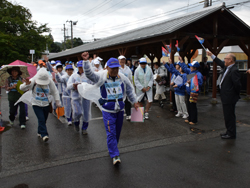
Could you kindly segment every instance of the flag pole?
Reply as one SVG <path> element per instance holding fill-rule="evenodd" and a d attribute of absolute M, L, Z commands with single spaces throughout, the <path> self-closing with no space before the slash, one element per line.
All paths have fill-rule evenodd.
<path fill-rule="evenodd" d="M 205 51 L 207 51 L 204 46 L 204 45 L 200 43 Z"/>

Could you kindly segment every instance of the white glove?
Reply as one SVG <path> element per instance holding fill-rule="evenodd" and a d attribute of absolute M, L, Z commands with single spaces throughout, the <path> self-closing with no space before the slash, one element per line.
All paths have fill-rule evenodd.
<path fill-rule="evenodd" d="M 56 100 L 56 107 L 62 107 L 60 100 Z"/>

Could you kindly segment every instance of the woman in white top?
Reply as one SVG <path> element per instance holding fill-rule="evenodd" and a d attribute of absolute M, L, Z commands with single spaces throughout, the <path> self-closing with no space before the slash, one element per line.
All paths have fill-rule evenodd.
<path fill-rule="evenodd" d="M 46 123 L 50 109 L 50 104 L 51 100 L 49 100 L 49 95 L 53 96 L 56 102 L 56 106 L 60 108 L 61 104 L 59 94 L 57 89 L 53 81 L 50 77 L 46 69 L 44 68 L 40 68 L 36 75 L 32 78 L 29 80 L 27 77 L 25 81 L 21 86 L 20 84 L 20 89 L 24 91 L 31 90 L 32 90 L 32 103 L 33 109 L 37 117 L 38 121 L 38 136 L 42 138 L 44 142 L 47 142 L 49 138 L 46 126 Z"/>
<path fill-rule="evenodd" d="M 122 66 L 120 67 L 119 68 L 119 73 L 123 73 L 129 80 L 132 84 L 132 72 L 129 67 L 125 65 L 126 61 L 126 57 L 122 55 L 118 57 L 119 63 Z M 128 122 L 131 118 L 131 104 L 126 97 L 125 104 L 126 120 L 128 120 Z"/>
<path fill-rule="evenodd" d="M 160 95 L 161 97 L 161 99 L 164 100 L 166 99 L 166 97 L 164 93 L 165 88 L 164 85 L 159 85 L 158 81 L 157 83 L 156 81 L 156 93 L 154 97 L 155 100 L 159 100 Z M 162 80 L 162 77 L 166 76 L 164 69 L 161 66 L 160 68 L 160 64 L 161 63 L 158 62 L 154 63 L 154 64 L 156 79 L 159 76 Z"/>
<path fill-rule="evenodd" d="M 147 64 L 146 58 L 141 58 L 140 60 L 140 64 L 136 70 L 135 71 L 134 76 L 134 80 L 136 88 L 136 92 L 140 106 L 143 107 L 144 98 L 146 97 L 147 99 L 147 104 L 145 110 L 145 119 L 148 119 L 149 117 L 149 116 L 148 112 L 150 108 L 153 101 L 152 93 L 153 79 L 153 74 L 152 70 Z"/>

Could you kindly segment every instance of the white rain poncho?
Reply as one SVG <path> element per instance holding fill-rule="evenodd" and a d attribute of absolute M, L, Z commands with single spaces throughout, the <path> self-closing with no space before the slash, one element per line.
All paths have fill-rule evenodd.
<path fill-rule="evenodd" d="M 161 86 L 156 82 L 155 81 L 156 85 L 156 94 L 160 94 L 164 93 L 165 89 L 164 85 L 161 85 Z M 155 74 L 156 76 L 159 75 L 161 77 L 166 76 L 166 74 L 163 68 L 159 67 L 159 68 L 155 70 Z"/>
<path fill-rule="evenodd" d="M 142 89 L 145 88 L 150 87 L 149 91 L 146 92 L 148 99 L 149 102 L 152 102 L 153 100 L 152 94 L 153 95 L 152 91 L 153 81 L 154 81 L 153 77 L 153 73 L 151 68 L 147 65 L 146 66 L 146 71 L 144 74 L 144 70 L 139 65 L 138 67 L 135 71 L 134 76 L 134 80 L 136 88 L 136 93 L 139 101 L 141 101 L 144 96 L 145 93 L 142 92 Z"/>
<path fill-rule="evenodd" d="M 67 83 L 69 79 L 70 76 L 68 74 L 64 74 L 62 77 L 60 73 L 57 73 L 56 76 L 57 82 L 62 84 L 62 88 L 63 92 L 62 95 L 62 99 L 64 107 L 64 110 L 66 118 L 70 118 L 72 111 L 71 93 L 71 90 L 68 90 L 67 87 Z"/>
<path fill-rule="evenodd" d="M 128 66 L 124 65 L 124 68 L 120 67 L 119 68 L 119 72 L 124 74 L 131 82 L 132 83 L 133 82 L 132 77 L 132 72 L 130 68 Z"/>
<path fill-rule="evenodd" d="M 88 62 L 83 62 L 83 67 L 87 77 L 95 84 L 91 85 L 87 83 L 83 83 L 79 85 L 78 86 L 78 90 L 82 97 L 83 97 L 96 103 L 100 109 L 101 110 L 112 113 L 115 113 L 123 109 L 116 108 L 118 105 L 118 101 L 116 101 L 116 105 L 114 109 L 105 109 L 100 105 L 99 100 L 99 99 L 103 99 L 101 93 L 100 87 L 101 87 L 108 81 L 107 77 L 108 73 L 107 70 L 103 70 L 98 72 L 93 72 L 93 70 L 91 67 L 89 62 L 87 61 Z M 123 101 L 125 101 L 127 95 L 129 101 L 133 104 L 137 102 L 136 95 L 135 95 L 133 86 L 127 77 L 120 73 L 118 73 L 121 83 L 123 83 L 124 84 Z"/>
<path fill-rule="evenodd" d="M 87 83 L 91 83 L 89 79 L 86 77 L 85 73 L 83 73 L 80 75 L 79 73 L 75 73 L 71 75 L 67 83 L 67 89 L 70 90 L 71 90 L 72 108 L 73 112 L 73 116 L 72 116 L 75 121 L 80 121 L 81 116 L 83 115 L 83 121 L 88 123 L 91 118 L 91 106 L 90 101 L 85 98 L 83 98 L 80 96 L 78 91 L 74 89 L 73 84 Z"/>
<path fill-rule="evenodd" d="M 63 84 L 64 83 L 60 82 L 59 83 L 58 76 L 55 77 L 56 79 L 57 84 L 56 85 L 60 95 L 61 94 L 63 93 Z M 62 72 L 58 72 L 57 75 L 60 74 L 61 77 L 65 75 L 66 73 L 65 74 L 62 70 Z"/>
<path fill-rule="evenodd" d="M 36 84 L 34 88 L 35 80 L 36 76 L 35 76 L 29 80 L 32 82 L 28 85 L 26 85 L 26 83 L 21 84 L 20 87 L 21 90 L 26 91 L 19 99 L 16 104 L 20 102 L 23 102 L 30 106 L 34 105 L 42 107 L 47 106 L 50 104 L 47 102 L 50 102 L 54 103 L 55 100 L 60 100 L 59 94 L 57 89 L 53 81 L 53 80 L 50 79 L 50 83 L 47 85 L 43 86 Z M 44 90 L 47 94 L 48 92 L 47 96 L 45 95 L 44 94 Z M 47 97 L 48 97 L 48 101 L 47 101 Z M 43 90 L 39 89 L 42 88 Z"/>

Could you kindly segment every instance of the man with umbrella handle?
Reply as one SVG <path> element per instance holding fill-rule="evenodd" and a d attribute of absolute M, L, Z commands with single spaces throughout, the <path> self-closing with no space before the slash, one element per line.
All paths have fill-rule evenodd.
<path fill-rule="evenodd" d="M 12 126 L 14 124 L 15 116 L 18 107 L 19 105 L 19 120 L 21 129 L 25 129 L 26 127 L 26 121 L 25 104 L 22 102 L 18 103 L 18 105 L 14 105 L 18 100 L 21 96 L 21 93 L 19 93 L 16 87 L 18 82 L 18 81 L 22 81 L 21 74 L 22 76 L 22 72 L 20 71 L 20 67 L 12 67 L 7 70 L 7 71 L 10 75 L 6 81 L 6 83 L 5 87 L 8 92 L 9 108 L 9 124 Z"/>

